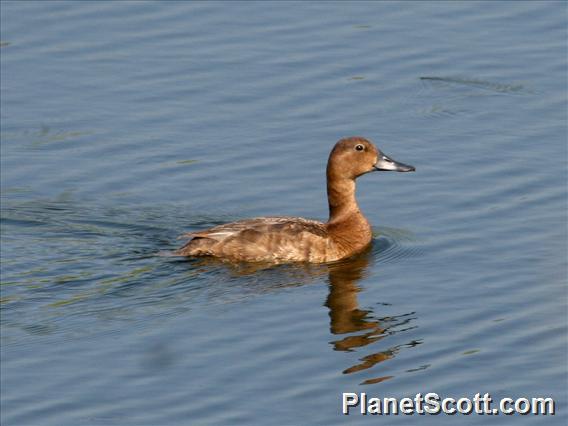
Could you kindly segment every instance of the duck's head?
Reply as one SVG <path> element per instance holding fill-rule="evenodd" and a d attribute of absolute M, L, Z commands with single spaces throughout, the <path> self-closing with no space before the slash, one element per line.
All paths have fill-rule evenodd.
<path fill-rule="evenodd" d="M 331 151 L 327 167 L 327 174 L 337 178 L 343 178 L 354 179 L 364 174 L 375 171 L 393 171 L 404 172 L 415 171 L 414 167 L 396 161 L 386 155 L 376 148 L 374 144 L 365 138 L 359 137 L 350 137 L 339 140 Z"/>

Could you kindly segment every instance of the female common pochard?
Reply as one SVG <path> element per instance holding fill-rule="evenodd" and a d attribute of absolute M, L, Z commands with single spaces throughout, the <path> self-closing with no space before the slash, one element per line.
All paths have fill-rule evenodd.
<path fill-rule="evenodd" d="M 372 230 L 370 224 L 360 210 L 355 197 L 356 187 L 355 179 L 367 173 L 377 171 L 393 171 L 404 172 L 415 171 L 415 167 L 394 161 L 375 147 L 373 143 L 363 137 L 348 137 L 337 142 L 331 152 L 327 164 L 327 191 L 329 207 L 329 219 L 326 223 L 297 217 L 262 217 L 242 220 L 217 226 L 206 230 L 188 233 L 183 236 L 192 239 L 174 253 L 183 256 L 211 256 L 233 261 L 286 263 L 284 262 L 302 262 L 319 263 L 336 261 L 356 254 L 362 251 L 372 242 Z"/>

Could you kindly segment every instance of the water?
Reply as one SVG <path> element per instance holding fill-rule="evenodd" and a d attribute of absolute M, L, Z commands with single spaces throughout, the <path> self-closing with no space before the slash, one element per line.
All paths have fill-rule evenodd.
<path fill-rule="evenodd" d="M 556 416 L 458 416 L 466 424 L 565 424 L 567 404 L 567 6 L 562 2 L 383 2 L 377 3 L 1 2 L 1 208 L 2 219 L 1 356 L 1 420 L 3 425 L 350 424 L 377 423 L 375 416 L 340 415 L 341 392 L 365 392 L 372 396 L 404 397 L 429 392 L 456 398 L 489 392 L 493 398 L 551 396 L 558 402 Z M 371 251 L 354 260 L 334 265 L 257 267 L 204 260 L 183 260 L 160 255 L 179 246 L 178 234 L 241 218 L 279 214 L 327 218 L 324 175 L 326 157 L 337 138 L 351 135 L 366 135 L 394 159 L 417 166 L 416 174 L 376 173 L 359 179 L 358 199 L 377 234 Z M 388 424 L 455 424 L 457 416 L 389 416 Z"/>

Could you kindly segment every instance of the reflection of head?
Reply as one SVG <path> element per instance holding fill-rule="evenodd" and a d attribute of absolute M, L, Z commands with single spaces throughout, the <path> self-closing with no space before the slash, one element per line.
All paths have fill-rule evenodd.
<path fill-rule="evenodd" d="M 336 265 L 330 265 L 329 274 L 329 294 L 325 305 L 330 309 L 330 329 L 333 334 L 344 334 L 365 331 L 363 334 L 347 336 L 332 343 L 335 350 L 348 351 L 368 345 L 385 337 L 385 331 L 378 320 L 372 318 L 373 312 L 359 309 L 357 294 L 361 289 L 356 284 L 365 276 L 371 257 L 370 249 L 358 256 Z M 368 369 L 381 362 L 391 358 L 394 354 L 391 350 L 368 355 L 362 358 L 362 362 L 344 370 L 345 375 Z M 375 379 L 369 379 L 380 381 L 391 377 Z"/>
<path fill-rule="evenodd" d="M 369 265 L 371 252 L 369 248 L 357 256 L 344 261 L 329 265 L 329 294 L 325 304 L 330 310 L 329 314 L 331 319 L 330 329 L 333 334 L 340 334 L 349 333 L 375 327 L 375 324 L 369 323 L 366 319 L 368 311 L 360 310 L 358 305 L 357 294 L 361 289 L 356 285 L 364 276 Z"/>
<path fill-rule="evenodd" d="M 337 335 L 344 334 L 350 334 L 338 340 L 332 342 L 334 349 L 341 351 L 353 351 L 379 341 L 395 332 L 392 328 L 402 325 L 407 325 L 413 318 L 413 313 L 385 317 L 378 319 L 372 310 L 360 310 L 357 295 L 361 290 L 358 283 L 366 274 L 370 262 L 375 257 L 370 249 L 358 256 L 329 266 L 329 293 L 325 305 L 329 308 L 330 324 L 330 332 Z M 370 369 L 376 365 L 392 358 L 398 353 L 401 347 L 412 347 L 418 345 L 420 341 L 413 341 L 407 344 L 384 348 L 383 350 L 371 353 L 359 358 L 359 362 L 344 370 L 343 374 L 350 374 Z M 372 384 L 391 379 L 394 376 L 380 376 L 366 379 L 361 384 Z M 405 327 L 402 331 L 407 330 L 414 327 Z"/>

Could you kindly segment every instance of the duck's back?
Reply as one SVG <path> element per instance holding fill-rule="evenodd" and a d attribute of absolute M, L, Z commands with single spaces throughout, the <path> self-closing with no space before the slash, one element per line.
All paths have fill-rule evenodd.
<path fill-rule="evenodd" d="M 326 228 L 325 224 L 317 221 L 294 217 L 259 217 L 261 218 L 248 219 L 221 225 L 199 232 L 186 234 L 191 240 L 176 252 L 184 256 L 212 256 L 241 261 L 254 261 L 285 262 L 294 261 L 323 262 L 334 260 L 333 245 Z"/>

